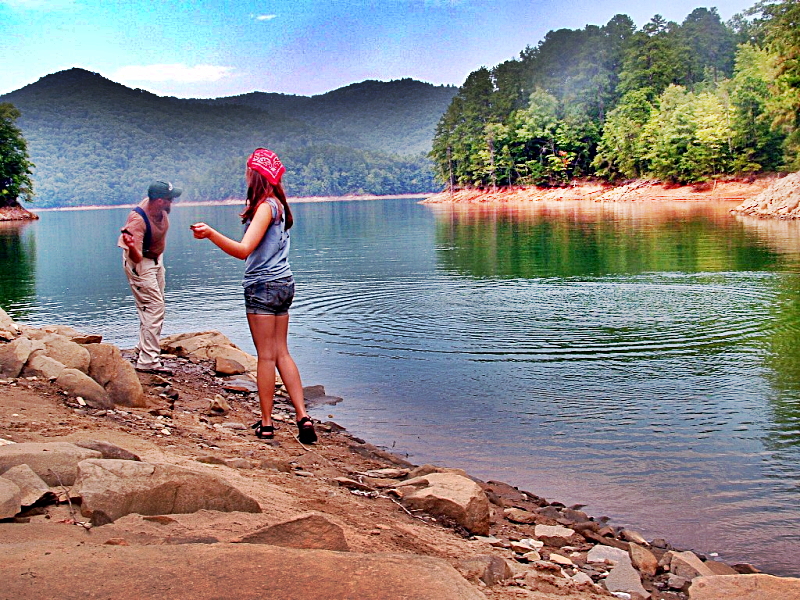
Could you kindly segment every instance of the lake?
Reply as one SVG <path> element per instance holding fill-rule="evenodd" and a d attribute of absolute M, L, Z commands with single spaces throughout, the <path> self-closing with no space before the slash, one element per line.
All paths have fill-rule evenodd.
<path fill-rule="evenodd" d="M 746 561 L 775 574 L 800 576 L 800 223 L 732 218 L 729 204 L 673 203 L 669 204 L 566 202 L 524 205 L 420 205 L 416 199 L 296 203 L 291 255 L 298 291 L 292 311 L 290 345 L 306 385 L 321 384 L 345 402 L 311 412 L 320 419 L 332 418 L 360 437 L 408 456 L 416 464 L 431 462 L 463 468 L 480 478 L 506 481 L 554 501 L 585 504 L 587 512 L 639 530 L 648 539 L 663 537 L 680 547 L 718 555 L 725 562 Z M 34 325 L 61 323 L 104 335 L 105 340 L 127 348 L 135 345 L 136 314 L 115 243 L 128 209 L 42 213 L 39 223 L 0 226 L 0 305 L 16 319 Z M 192 237 L 187 225 L 200 219 L 238 238 L 237 206 L 175 206 L 167 251 L 167 314 L 164 333 L 218 329 L 252 354 L 240 286 L 243 263 Z"/>

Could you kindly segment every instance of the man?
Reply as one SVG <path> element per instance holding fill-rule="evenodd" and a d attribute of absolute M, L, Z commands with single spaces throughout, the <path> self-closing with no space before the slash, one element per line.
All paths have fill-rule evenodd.
<path fill-rule="evenodd" d="M 149 186 L 147 198 L 131 211 L 121 233 L 118 244 L 123 250 L 123 266 L 132 291 L 140 320 L 139 341 L 137 346 L 138 354 L 136 370 L 169 374 L 169 370 L 161 364 L 159 339 L 165 314 L 164 292 L 165 286 L 165 270 L 162 258 L 165 246 L 172 200 L 183 192 L 168 182 L 156 181 Z"/>

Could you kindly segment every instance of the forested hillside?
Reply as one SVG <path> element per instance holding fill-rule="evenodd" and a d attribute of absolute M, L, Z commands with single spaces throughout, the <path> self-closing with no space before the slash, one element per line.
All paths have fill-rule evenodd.
<path fill-rule="evenodd" d="M 265 109 L 240 98 L 214 101 L 180 100 L 131 89 L 80 68 L 46 76 L 35 83 L 1 97 L 0 102 L 11 102 L 22 112 L 17 124 L 26 138 L 34 172 L 35 205 L 40 207 L 120 204 L 139 200 L 154 177 L 170 179 L 185 189 L 182 200 L 211 200 L 243 196 L 243 173 L 246 157 L 255 147 L 266 146 L 277 151 L 289 170 L 284 181 L 289 195 L 388 194 L 427 192 L 436 188 L 430 161 L 426 155 L 435 123 L 456 90 L 407 80 L 377 85 L 374 81 L 347 87 L 339 96 L 335 91 L 320 97 L 280 96 L 280 102 L 263 102 Z M 409 87 L 427 91 L 413 108 L 418 114 L 404 129 L 402 122 L 409 114 L 405 105 L 398 115 L 393 98 Z M 329 116 L 327 121 L 310 119 L 306 105 L 317 107 L 310 111 Z M 387 128 L 372 130 L 380 119 L 382 105 Z M 358 101 L 352 111 L 346 106 L 353 91 Z M 368 118 L 358 112 L 372 105 Z"/>
<path fill-rule="evenodd" d="M 696 182 L 731 173 L 741 174 L 800 168 L 800 4 L 795 0 L 766 0 L 747 16 L 737 16 L 724 24 L 715 9 L 697 8 L 680 23 L 668 22 L 658 15 L 639 30 L 627 15 L 616 15 L 604 26 L 588 25 L 583 29 L 550 31 L 538 45 L 524 49 L 517 59 L 471 72 L 438 124 L 432 154 L 440 182 L 460 187 L 532 184 L 559 185 L 579 176 L 599 176 L 611 180 L 650 177 L 672 182 Z"/>

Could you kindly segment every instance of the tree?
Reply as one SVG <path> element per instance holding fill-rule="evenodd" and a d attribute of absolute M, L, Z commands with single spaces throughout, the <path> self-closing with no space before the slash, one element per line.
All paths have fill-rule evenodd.
<path fill-rule="evenodd" d="M 0 103 L 0 207 L 15 206 L 20 198 L 31 203 L 33 195 L 31 176 L 34 165 L 29 160 L 26 142 L 15 123 L 21 114 L 19 110 L 10 103 Z"/>

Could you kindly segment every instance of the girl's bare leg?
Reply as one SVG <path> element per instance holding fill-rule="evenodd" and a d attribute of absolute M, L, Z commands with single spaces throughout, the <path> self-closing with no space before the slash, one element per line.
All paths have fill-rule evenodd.
<path fill-rule="evenodd" d="M 295 362 L 289 352 L 287 343 L 289 320 L 289 314 L 276 316 L 275 336 L 276 352 L 276 365 L 296 412 L 296 421 L 307 416 L 300 374 Z"/>
<path fill-rule="evenodd" d="M 257 315 L 248 313 L 247 316 L 252 338 L 256 347 L 257 355 L 257 383 L 260 407 L 262 416 L 262 425 L 268 426 L 272 424 L 272 410 L 274 401 L 275 383 L 276 353 L 275 334 L 277 317 L 273 315 Z"/>

